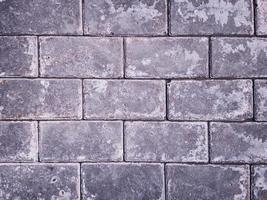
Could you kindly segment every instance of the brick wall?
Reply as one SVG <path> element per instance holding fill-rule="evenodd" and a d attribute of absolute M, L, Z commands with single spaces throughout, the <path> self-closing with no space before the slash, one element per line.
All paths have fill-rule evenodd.
<path fill-rule="evenodd" d="M 267 200 L 267 130 L 267 0 L 124 0 L 0 0 L 0 187 L 0 200 L 7 200 L 176 200 Z"/>

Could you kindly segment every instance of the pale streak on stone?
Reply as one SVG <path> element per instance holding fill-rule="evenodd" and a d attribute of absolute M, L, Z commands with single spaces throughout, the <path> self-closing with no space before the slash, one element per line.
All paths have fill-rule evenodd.
<path fill-rule="evenodd" d="M 187 13 L 186 13 L 180 9 L 176 10 L 178 11 L 182 17 L 183 15 L 185 19 L 189 19 L 192 17 L 196 17 L 196 16 L 204 22 L 206 22 L 209 18 L 209 16 L 214 16 L 215 20 L 216 23 L 221 25 L 222 26 L 226 25 L 228 23 L 230 14 L 234 12 L 246 13 L 244 14 L 246 15 L 239 16 L 239 15 L 234 18 L 235 25 L 238 27 L 245 25 L 247 26 L 251 24 L 245 19 L 250 17 L 250 13 L 247 12 L 247 9 L 244 8 L 243 4 L 240 0 L 238 1 L 234 4 L 230 2 L 223 0 L 209 0 L 207 4 L 203 3 L 203 7 L 202 5 L 201 8 L 205 8 L 206 13 L 202 10 L 196 10 L 196 6 L 193 6 L 192 2 L 188 2 L 188 8 Z M 180 3 L 184 2 L 186 0 L 175 0 L 175 2 Z M 247 7 L 250 6 L 246 4 Z M 240 12 L 240 10 L 242 11 L 244 12 Z"/>
<path fill-rule="evenodd" d="M 267 167 L 263 165 L 259 165 L 261 166 L 255 166 L 254 169 L 254 196 L 257 198 L 259 198 L 258 194 L 259 196 L 259 191 L 267 191 L 267 178 L 266 174 L 267 170 Z"/>

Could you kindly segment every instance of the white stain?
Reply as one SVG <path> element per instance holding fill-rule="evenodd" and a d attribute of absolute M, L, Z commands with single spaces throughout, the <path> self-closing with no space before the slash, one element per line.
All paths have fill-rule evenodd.
<path fill-rule="evenodd" d="M 256 167 L 255 169 L 256 175 L 258 175 L 255 182 L 255 187 L 260 188 L 263 192 L 263 190 L 267 191 L 267 179 L 265 178 L 266 168 L 267 167 Z"/>
<path fill-rule="evenodd" d="M 116 8 L 111 0 L 106 0 L 106 2 L 109 6 L 109 13 L 113 15 L 115 17 L 110 20 L 115 21 L 119 21 L 121 26 L 122 27 L 126 27 L 133 28 L 128 26 L 133 22 L 131 21 L 146 23 L 162 15 L 155 7 L 159 0 L 155 1 L 154 1 L 153 5 L 149 6 L 146 4 L 138 0 L 139 4 L 134 4 L 129 7 L 126 11 L 122 4 L 119 8 Z"/>
<path fill-rule="evenodd" d="M 146 58 L 141 61 L 144 66 L 150 65 L 152 61 L 150 60 L 152 59 Z"/>
<path fill-rule="evenodd" d="M 243 25 L 250 25 L 250 12 L 248 12 L 250 6 L 249 6 L 248 2 L 239 0 L 235 3 L 229 1 L 223 0 L 210 0 L 206 3 L 202 1 L 202 4 L 198 6 L 194 6 L 192 2 L 188 2 L 188 0 L 175 0 L 176 3 L 179 3 L 179 5 L 182 5 L 186 3 L 186 7 L 184 6 L 179 6 L 176 12 L 186 20 L 197 19 L 203 22 L 207 22 L 211 17 L 214 17 L 216 24 L 221 24 L 219 25 L 223 26 L 229 23 L 230 16 L 231 17 L 233 17 L 234 22 L 237 27 L 239 27 Z"/>
<path fill-rule="evenodd" d="M 101 93 L 105 93 L 108 85 L 107 81 L 102 80 L 100 81 L 94 81 L 93 84 L 94 82 L 93 88 L 96 92 Z"/>

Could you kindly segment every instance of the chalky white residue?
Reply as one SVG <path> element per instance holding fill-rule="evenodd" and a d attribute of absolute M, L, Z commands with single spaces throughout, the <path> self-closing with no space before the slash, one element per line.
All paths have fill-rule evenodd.
<path fill-rule="evenodd" d="M 254 134 L 249 135 L 245 135 L 245 134 L 240 132 L 236 132 L 231 125 L 228 125 L 227 128 L 227 134 L 231 135 L 233 134 L 241 140 L 239 141 L 243 141 L 245 143 L 250 145 L 248 149 L 241 154 L 231 157 L 231 160 L 237 160 L 250 161 L 249 157 L 255 158 L 254 159 L 254 161 L 266 156 L 267 154 L 267 143 L 263 141 L 263 139 L 258 138 L 254 136 L 252 135 Z M 214 161 L 221 161 L 226 160 L 226 157 L 224 156 L 218 156 L 214 158 Z"/>
<path fill-rule="evenodd" d="M 220 40 L 220 47 L 222 52 L 226 54 L 235 53 L 239 53 L 244 52 L 246 51 L 246 47 L 242 44 L 234 45 L 224 41 L 225 40 Z"/>
<path fill-rule="evenodd" d="M 252 56 L 252 60 L 255 64 L 257 62 L 257 58 L 259 54 L 263 51 L 265 54 L 266 56 L 267 54 L 267 44 L 266 40 L 256 39 L 258 40 L 251 40 L 247 41 L 247 45 L 250 50 L 250 52 Z"/>
<path fill-rule="evenodd" d="M 96 92 L 101 93 L 105 93 L 108 85 L 107 81 L 102 80 L 100 81 L 94 81 L 93 84 L 94 82 L 93 88 Z"/>
<path fill-rule="evenodd" d="M 196 148 L 189 151 L 188 155 L 187 155 L 183 157 L 185 159 L 182 161 L 203 161 L 203 159 L 208 158 L 208 156 L 207 151 L 208 153 L 207 144 L 207 140 L 206 136 L 202 135 L 199 134 L 199 135 L 194 146 L 196 147 Z M 200 127 L 202 126 L 197 126 L 196 128 L 198 133 L 200 133 L 202 128 Z"/>
<path fill-rule="evenodd" d="M 176 0 L 174 1 L 180 5 L 177 10 L 178 14 L 183 17 L 185 21 L 188 20 L 192 19 L 197 20 L 197 19 L 203 22 L 205 22 L 213 16 L 215 18 L 215 22 L 220 25 L 223 26 L 229 23 L 229 18 L 232 17 L 236 26 L 239 27 L 243 25 L 249 26 L 250 24 L 250 12 L 248 12 L 248 11 L 250 7 L 248 3 L 248 2 L 240 0 L 235 3 L 233 3 L 227 0 L 209 0 L 207 4 L 203 2 L 199 7 L 194 6 L 192 2 L 188 2 L 188 0 Z M 186 7 L 181 5 L 186 4 Z"/>
<path fill-rule="evenodd" d="M 122 4 L 119 8 L 116 9 L 112 0 L 106 0 L 106 2 L 109 6 L 109 13 L 115 16 L 115 18 L 112 18 L 112 21 L 119 21 L 122 27 L 127 27 L 131 28 L 129 24 L 132 24 L 128 22 L 135 21 L 141 21 L 142 23 L 146 23 L 162 15 L 155 7 L 159 0 L 154 1 L 153 5 L 149 6 L 140 1 L 138 5 L 131 5 L 125 12 L 125 9 Z"/>
<path fill-rule="evenodd" d="M 265 174 L 267 170 L 267 168 L 265 167 L 264 167 L 258 166 L 260 167 L 255 167 L 255 173 L 257 177 L 255 180 L 255 188 L 259 188 L 258 189 L 267 191 L 267 177 L 266 179 Z M 258 193 L 255 192 L 256 198 L 258 197 Z"/>
<path fill-rule="evenodd" d="M 38 73 L 37 70 L 37 64 L 38 66 L 37 59 L 37 41 L 35 39 L 29 38 L 31 39 L 27 39 L 28 43 L 28 48 L 24 53 L 29 55 L 32 56 L 31 64 L 30 65 L 30 69 L 31 75 L 34 75 Z"/>
<path fill-rule="evenodd" d="M 240 182 L 239 186 L 240 192 L 239 194 L 235 194 L 233 200 L 242 200 L 246 199 L 248 192 L 247 186 L 249 183 L 249 177 L 247 175 L 249 170 L 247 168 L 235 167 L 231 167 L 232 170 L 235 171 L 239 172 L 240 176 L 239 182 Z"/>

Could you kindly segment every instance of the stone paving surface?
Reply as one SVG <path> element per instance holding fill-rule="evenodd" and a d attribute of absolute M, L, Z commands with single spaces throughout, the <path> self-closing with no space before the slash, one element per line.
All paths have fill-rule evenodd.
<path fill-rule="evenodd" d="M 0 0 L 0 200 L 267 200 L 267 0 L 45 0 Z"/>

